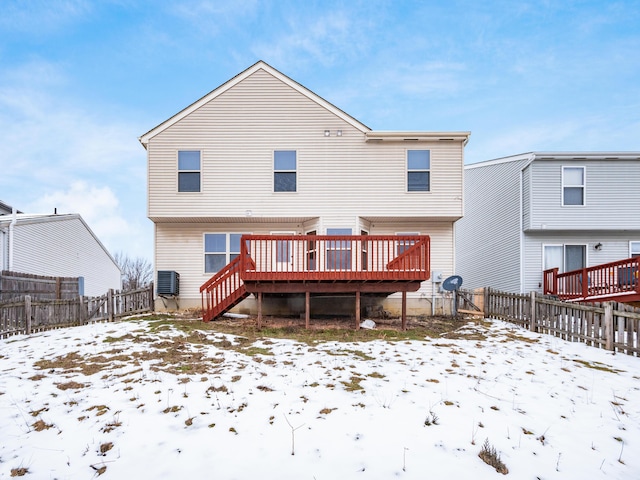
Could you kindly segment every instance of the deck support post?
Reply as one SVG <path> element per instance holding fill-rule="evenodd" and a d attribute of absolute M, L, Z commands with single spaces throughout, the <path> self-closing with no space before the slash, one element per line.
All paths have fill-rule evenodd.
<path fill-rule="evenodd" d="M 305 293 L 305 328 L 309 330 L 310 324 L 310 292 L 308 289 Z"/>
<path fill-rule="evenodd" d="M 355 304 L 355 319 L 356 324 L 355 326 L 357 331 L 360 327 L 360 305 L 361 301 L 360 294 L 361 296 L 360 290 L 356 291 Z"/>
<path fill-rule="evenodd" d="M 407 294 L 406 290 L 402 290 L 402 311 L 401 315 L 402 325 L 402 330 L 405 331 L 406 329 L 406 310 Z"/>
<path fill-rule="evenodd" d="M 260 329 L 262 325 L 262 300 L 263 294 L 262 292 L 258 292 L 257 297 L 258 295 L 257 301 L 258 299 L 258 309 L 257 324 L 257 328 Z"/>

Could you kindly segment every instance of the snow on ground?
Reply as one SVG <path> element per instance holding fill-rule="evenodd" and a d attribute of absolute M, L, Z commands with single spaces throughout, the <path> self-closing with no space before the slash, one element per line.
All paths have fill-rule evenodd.
<path fill-rule="evenodd" d="M 456 336 L 416 341 L 326 342 L 311 346 L 291 340 L 263 339 L 256 342 L 208 330 L 188 334 L 175 329 L 159 329 L 154 321 L 140 320 L 109 324 L 98 324 L 0 340 L 0 479 L 22 474 L 31 479 L 161 479 L 204 478 L 227 479 L 347 479 L 502 478 L 501 474 L 478 458 L 483 445 L 496 452 L 512 479 L 640 479 L 640 359 L 529 332 L 501 321 L 470 323 Z"/>

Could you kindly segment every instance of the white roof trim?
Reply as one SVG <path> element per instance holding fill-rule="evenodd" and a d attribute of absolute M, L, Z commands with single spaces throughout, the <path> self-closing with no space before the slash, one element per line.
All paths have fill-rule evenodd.
<path fill-rule="evenodd" d="M 367 140 L 368 142 L 383 141 L 405 141 L 409 142 L 422 141 L 461 141 L 466 145 L 472 132 L 465 131 L 451 132 L 395 131 L 371 131 L 366 133 Z"/>
<path fill-rule="evenodd" d="M 275 77 L 308 98 L 322 106 L 354 127 L 364 133 L 369 132 L 370 128 L 360 122 L 332 104 L 314 93 L 308 89 L 267 64 L 263 61 L 258 61 L 257 63 L 242 72 L 218 87 L 187 107 L 141 136 L 139 138 L 140 143 L 146 148 L 150 139 L 187 116 L 205 104 L 227 91 L 259 70 L 263 70 Z"/>
<path fill-rule="evenodd" d="M 120 268 L 114 258 L 104 245 L 85 221 L 80 214 L 74 213 L 68 214 L 16 214 L 16 225 L 39 223 L 45 223 L 57 221 L 67 221 L 77 219 L 79 220 L 111 260 L 116 267 L 120 270 Z M 0 227 L 7 228 L 13 217 L 12 215 L 0 215 Z"/>
<path fill-rule="evenodd" d="M 499 164 L 528 160 L 529 162 L 538 161 L 551 161 L 555 160 L 568 161 L 601 160 L 640 160 L 640 151 L 630 151 L 626 152 L 606 151 L 597 152 L 593 151 L 568 151 L 566 152 L 531 152 L 479 162 L 467 165 L 465 165 L 465 169 L 471 169 L 484 167 Z"/>

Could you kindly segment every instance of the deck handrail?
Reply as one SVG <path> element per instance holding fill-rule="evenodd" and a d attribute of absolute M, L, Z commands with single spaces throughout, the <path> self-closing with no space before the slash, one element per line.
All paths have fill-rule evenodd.
<path fill-rule="evenodd" d="M 640 281 L 639 277 L 640 267 L 640 257 L 629 258 L 562 273 L 558 273 L 558 268 L 545 270 L 543 274 L 544 284 L 543 293 L 557 296 L 563 299 L 585 299 L 630 294 L 640 294 Z"/>
<path fill-rule="evenodd" d="M 430 276 L 430 237 L 425 235 L 243 235 L 241 239 L 241 249 L 240 253 L 242 278 L 247 281 L 272 280 L 311 280 L 315 281 L 330 280 L 427 280 Z"/>

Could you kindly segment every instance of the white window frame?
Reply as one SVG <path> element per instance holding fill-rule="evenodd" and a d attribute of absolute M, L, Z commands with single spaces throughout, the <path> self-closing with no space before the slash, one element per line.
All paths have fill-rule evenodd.
<path fill-rule="evenodd" d="M 549 270 L 547 269 L 553 268 L 546 265 L 546 257 L 545 253 L 546 248 L 551 247 L 562 247 L 562 258 L 558 273 L 566 273 L 566 248 L 569 246 L 579 246 L 584 247 L 585 258 L 584 259 L 584 265 L 586 268 L 589 264 L 588 253 L 588 244 L 578 243 L 567 243 L 565 244 L 552 243 L 548 244 L 542 244 L 542 271 Z"/>
<path fill-rule="evenodd" d="M 273 187 L 272 189 L 274 193 L 283 194 L 290 194 L 298 192 L 298 176 L 297 172 L 298 168 L 298 153 L 296 149 L 287 149 L 283 148 L 281 149 L 275 149 L 272 156 L 273 158 L 272 164 L 273 170 L 272 181 L 273 179 Z M 295 169 L 276 169 L 276 152 L 293 152 L 295 155 Z M 283 173 L 287 174 L 293 173 L 295 176 L 295 186 L 294 190 L 276 190 L 276 175 L 279 173 Z"/>
<path fill-rule="evenodd" d="M 630 241 L 629 244 L 629 258 L 636 256 L 640 256 L 640 241 Z"/>
<path fill-rule="evenodd" d="M 198 193 L 202 193 L 202 150 L 196 149 L 181 149 L 177 151 L 176 164 L 177 175 L 176 178 L 177 183 L 176 187 L 176 191 L 181 194 Z M 199 190 L 180 190 L 180 173 L 198 173 L 199 177 Z M 199 169 L 180 169 L 180 154 L 183 152 L 197 152 L 199 159 Z"/>
<path fill-rule="evenodd" d="M 405 179 L 406 191 L 409 193 L 428 193 L 432 191 L 431 158 L 431 149 L 415 149 L 407 149 L 405 154 L 406 180 Z M 409 174 L 412 172 L 418 173 L 422 172 L 426 172 L 428 175 L 427 186 L 427 190 L 410 190 L 409 185 Z M 420 168 L 410 168 L 409 161 L 409 152 L 413 151 L 423 151 L 428 152 L 428 166 L 426 169 Z"/>
<path fill-rule="evenodd" d="M 240 251 L 231 251 L 231 235 L 247 235 L 251 232 L 204 232 L 202 237 L 203 253 L 203 274 L 212 275 L 218 272 L 220 270 L 212 271 L 207 271 L 206 262 L 206 256 L 209 254 L 225 255 L 225 265 L 229 264 L 232 260 L 240 254 Z M 225 252 L 208 252 L 206 249 L 206 235 L 225 235 Z"/>
<path fill-rule="evenodd" d="M 582 207 L 586 206 L 586 166 L 562 166 L 562 206 L 571 207 Z M 565 201 L 565 188 L 582 188 L 582 204 L 567 204 Z M 566 184 L 565 179 L 565 171 L 569 169 L 582 170 L 582 185 L 570 185 Z"/>

